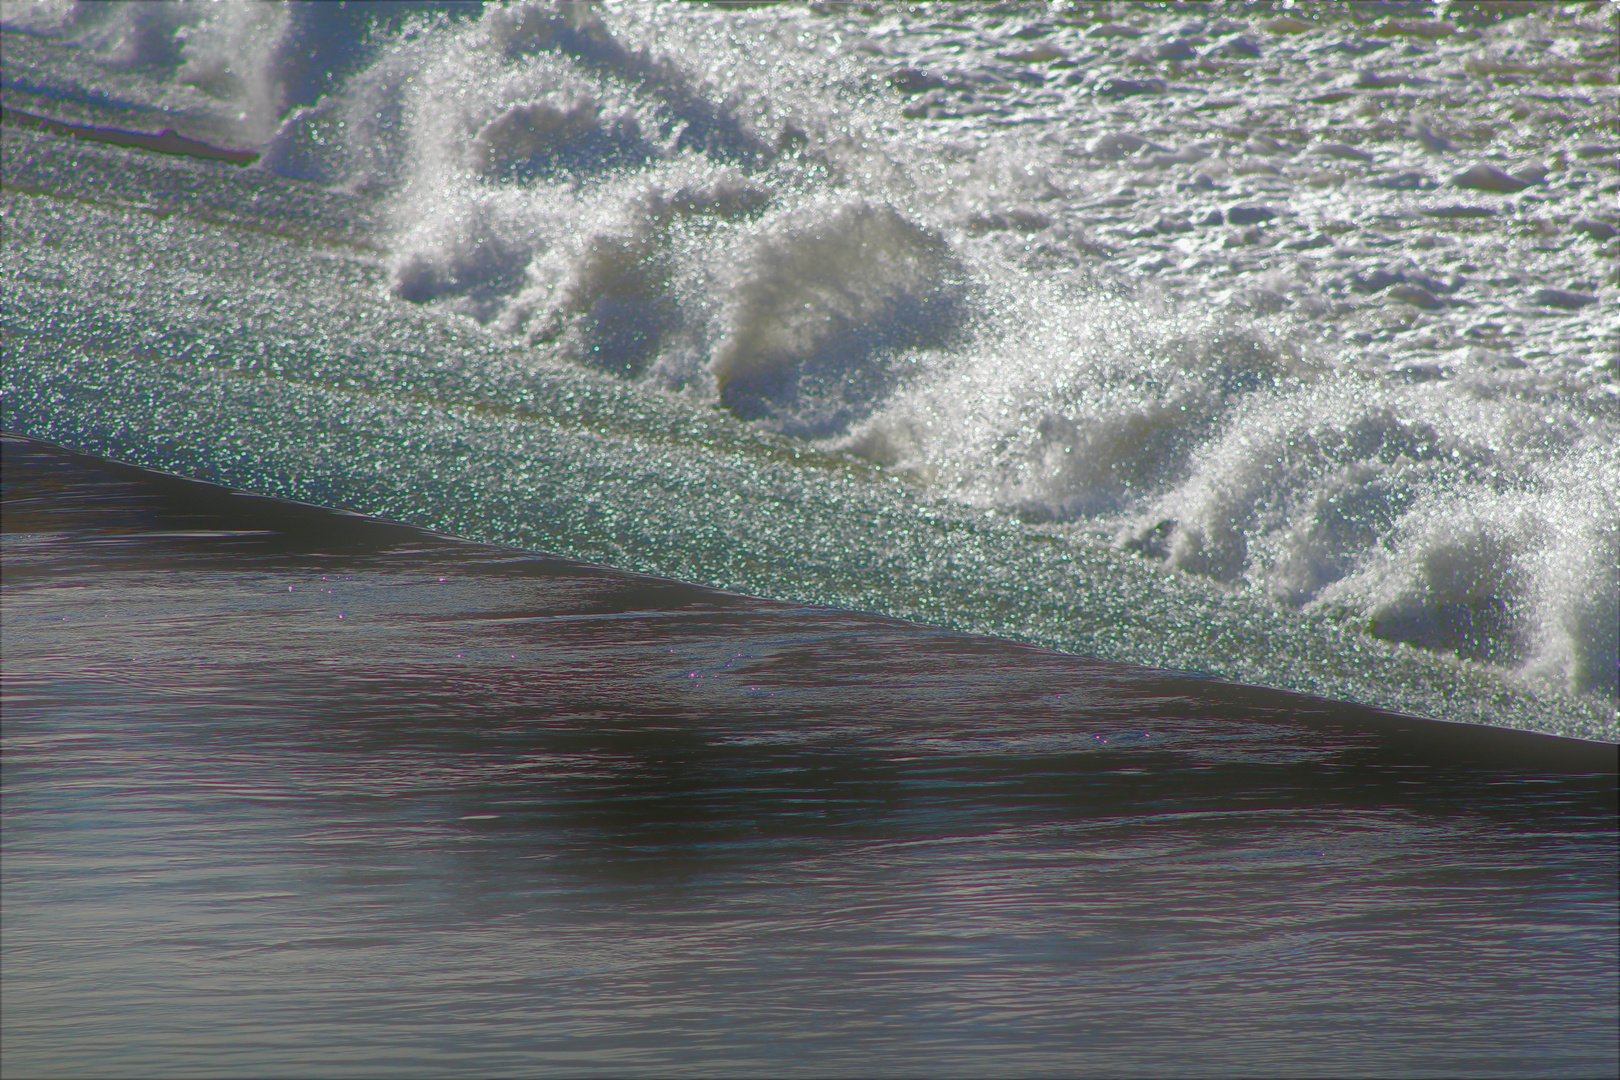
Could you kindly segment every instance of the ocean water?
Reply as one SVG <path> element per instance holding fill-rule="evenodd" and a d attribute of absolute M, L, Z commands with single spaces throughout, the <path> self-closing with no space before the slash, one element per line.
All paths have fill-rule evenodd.
<path fill-rule="evenodd" d="M 1614 4 L 910 5 L 6 3 L 3 13 L 5 566 L 6 1075 L 554 1073 L 1148 1075 L 1591 1075 L 1615 1071 L 1614 762 L 1620 491 Z"/>
<path fill-rule="evenodd" d="M 229 492 L 12 439 L 5 443 L 3 1069 L 6 1076 L 734 1075 L 739 1076 L 1598 1076 L 1616 1067 L 1614 748 L 1474 725 L 1438 724 L 851 613 L 748 598 Z"/>

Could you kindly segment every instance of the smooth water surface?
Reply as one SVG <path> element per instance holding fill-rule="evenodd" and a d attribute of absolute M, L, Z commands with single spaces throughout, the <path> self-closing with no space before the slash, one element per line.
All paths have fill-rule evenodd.
<path fill-rule="evenodd" d="M 1447 725 L 1080 658 L 839 611 L 760 601 L 211 489 L 8 439 L 5 476 L 4 1075 L 17 1077 L 162 1075 L 1593 1076 L 1615 1071 L 1614 748 Z"/>

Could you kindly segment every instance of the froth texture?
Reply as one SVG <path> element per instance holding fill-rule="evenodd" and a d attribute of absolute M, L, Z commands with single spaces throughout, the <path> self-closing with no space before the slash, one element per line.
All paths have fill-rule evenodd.
<path fill-rule="evenodd" d="M 519 346 L 533 372 L 561 364 L 702 403 L 824 451 L 863 459 L 957 504 L 1014 516 L 1078 545 L 1095 540 L 1373 637 L 1499 669 L 1559 693 L 1615 694 L 1620 392 L 1614 358 L 1614 148 L 1594 120 L 1614 103 L 1612 48 L 1584 15 L 1544 6 L 1517 20 L 1383 22 L 1353 10 L 1311 20 L 1055 5 L 1025 19 L 978 9 L 671 8 L 523 3 L 377 10 L 371 18 L 324 5 L 42 5 L 5 18 L 31 34 L 71 42 L 171 117 L 263 150 L 259 168 L 349 191 L 377 209 L 390 303 L 420 306 Z M 1522 82 L 1549 94 L 1502 96 Z"/>

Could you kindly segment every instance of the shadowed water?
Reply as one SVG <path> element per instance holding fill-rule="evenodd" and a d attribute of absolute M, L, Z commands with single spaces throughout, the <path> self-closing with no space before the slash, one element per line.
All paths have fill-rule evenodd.
<path fill-rule="evenodd" d="M 213 489 L 8 439 L 5 463 L 5 1075 L 1228 1075 L 1585 1076 L 1615 1070 L 1614 747 L 1427 722 L 826 609 L 760 601 Z"/>

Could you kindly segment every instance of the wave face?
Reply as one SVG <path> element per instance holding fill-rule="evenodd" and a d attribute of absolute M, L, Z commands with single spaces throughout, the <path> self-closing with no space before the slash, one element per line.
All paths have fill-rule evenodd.
<path fill-rule="evenodd" d="M 1475 24 L 1326 14 L 1317 22 L 1134 10 L 1120 23 L 1090 5 L 882 10 L 513 3 L 476 8 L 423 5 L 45 3 L 6 8 L 8 97 L 70 120 L 153 122 L 262 153 L 255 170 L 352 198 L 380 255 L 383 303 L 475 325 L 498 345 L 487 385 L 575 368 L 633 388 L 657 409 L 718 411 L 799 452 L 859 460 L 909 486 L 918 507 L 943 502 L 1062 544 L 1076 562 L 1110 550 L 1238 597 L 1272 618 L 1441 656 L 1444 663 L 1613 715 L 1620 616 L 1620 381 L 1615 368 L 1614 151 L 1599 123 L 1616 98 L 1599 19 L 1543 13 Z M 1560 88 L 1520 117 L 1512 83 Z M 1561 46 L 1537 60 L 1522 43 L 1552 33 Z M 987 582 L 1018 570 L 979 565 Z"/>

